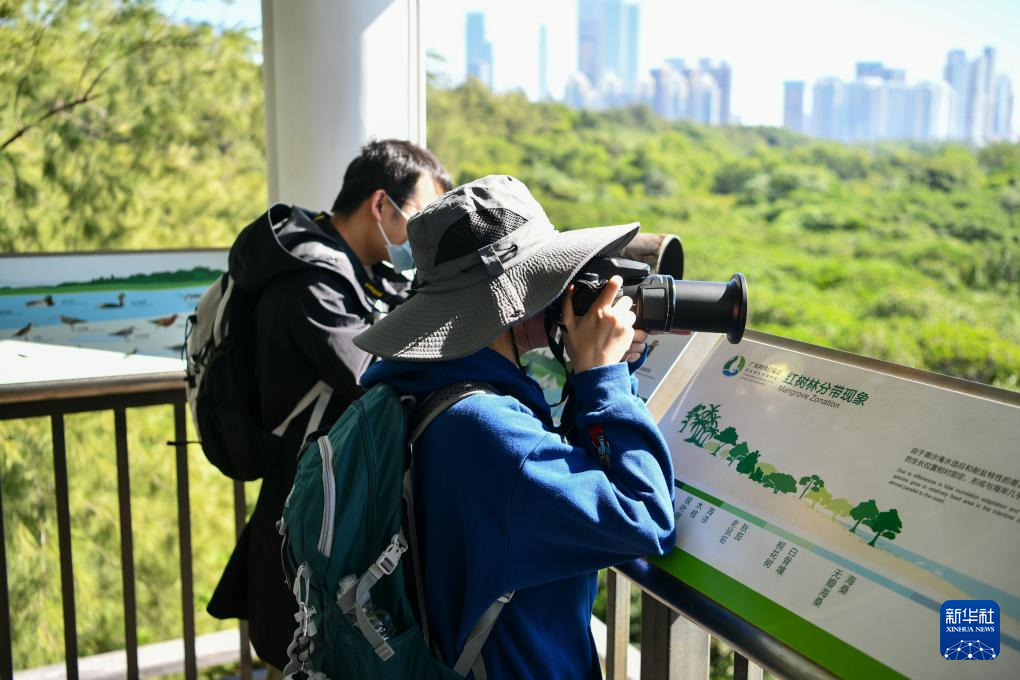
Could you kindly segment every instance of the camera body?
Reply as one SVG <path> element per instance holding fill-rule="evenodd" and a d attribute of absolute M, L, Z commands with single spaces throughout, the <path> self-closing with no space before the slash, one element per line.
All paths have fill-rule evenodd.
<path fill-rule="evenodd" d="M 627 296 L 634 300 L 635 328 L 654 333 L 702 331 L 724 333 L 732 344 L 739 342 L 743 334 L 747 316 L 747 285 L 744 275 L 736 272 L 729 282 L 684 281 L 668 275 L 651 273 L 649 265 L 638 261 L 614 257 L 597 257 L 587 263 L 572 281 L 574 285 L 573 303 L 575 315 L 586 313 L 610 278 L 619 275 L 623 280 L 623 286 L 617 297 Z M 561 306 L 554 305 L 557 315 Z"/>

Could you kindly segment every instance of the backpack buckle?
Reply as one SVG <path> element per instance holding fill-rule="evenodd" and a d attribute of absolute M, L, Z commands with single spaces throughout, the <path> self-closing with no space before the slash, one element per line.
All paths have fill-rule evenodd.
<path fill-rule="evenodd" d="M 396 568 L 403 553 L 407 551 L 408 545 L 401 535 L 399 533 L 394 534 L 388 547 L 384 550 L 375 563 L 376 567 L 386 575 L 390 575 Z"/>

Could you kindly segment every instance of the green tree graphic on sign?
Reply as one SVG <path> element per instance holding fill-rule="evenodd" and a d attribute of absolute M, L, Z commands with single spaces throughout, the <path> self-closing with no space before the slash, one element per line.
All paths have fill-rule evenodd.
<path fill-rule="evenodd" d="M 816 475 L 800 477 L 799 484 L 805 486 L 799 498 L 803 498 L 809 489 L 813 492 L 817 492 L 824 487 L 824 480 Z"/>
<path fill-rule="evenodd" d="M 791 475 L 779 472 L 773 472 L 764 478 L 761 483 L 766 488 L 771 488 L 774 494 L 783 493 L 791 493 L 796 492 L 797 488 L 796 479 Z"/>
<path fill-rule="evenodd" d="M 729 454 L 727 458 L 729 466 L 732 466 L 734 462 L 741 460 L 748 455 L 749 451 L 746 442 L 742 442 L 730 449 Z"/>
<path fill-rule="evenodd" d="M 827 507 L 827 503 L 831 502 L 833 497 L 829 491 L 823 487 L 817 491 L 811 491 L 807 493 L 807 498 L 812 501 L 811 507 L 815 508 L 818 503 L 822 503 L 823 507 Z"/>
<path fill-rule="evenodd" d="M 679 432 L 684 432 L 688 425 L 697 420 L 698 416 L 704 409 L 704 404 L 697 404 L 687 413 L 681 424 Z"/>
<path fill-rule="evenodd" d="M 837 498 L 830 501 L 823 501 L 823 506 L 830 510 L 834 519 L 843 516 L 849 516 L 850 513 L 853 507 L 850 502 L 843 498 Z"/>
<path fill-rule="evenodd" d="M 702 448 L 710 437 L 718 433 L 717 427 L 719 418 L 719 405 L 713 404 L 706 409 L 695 407 L 692 411 L 688 413 L 688 418 L 692 418 L 691 427 L 691 436 L 683 441 L 695 444 Z"/>
<path fill-rule="evenodd" d="M 896 510 L 881 512 L 874 499 L 860 502 L 855 506 L 845 498 L 834 498 L 822 477 L 816 474 L 796 476 L 780 470 L 763 460 L 760 450 L 751 450 L 748 441 L 739 442 L 739 433 L 733 425 L 719 430 L 720 404 L 697 403 L 688 411 L 680 425 L 679 433 L 689 432 L 685 441 L 707 450 L 708 440 L 713 439 L 718 443 L 709 454 L 718 458 L 724 445 L 730 445 L 726 458 L 728 467 L 736 466 L 736 473 L 744 476 L 777 494 L 799 493 L 798 500 L 806 498 L 811 502 L 810 508 L 814 510 L 819 503 L 831 513 L 831 518 L 835 521 L 848 516 L 855 521 L 849 532 L 853 534 L 862 522 L 876 533 L 868 545 L 874 547 L 880 536 L 892 540 L 902 531 L 902 523 Z"/>
<path fill-rule="evenodd" d="M 760 455 L 759 451 L 756 450 L 743 456 L 736 469 L 737 473 L 743 475 L 750 475 L 755 471 Z"/>
<path fill-rule="evenodd" d="M 879 537 L 884 537 L 890 540 L 895 540 L 896 535 L 900 533 L 902 529 L 902 523 L 899 517 L 896 508 L 879 513 L 876 517 L 866 519 L 863 523 L 874 531 L 875 535 L 867 545 L 874 547 Z"/>
<path fill-rule="evenodd" d="M 874 499 L 860 503 L 850 511 L 850 515 L 856 522 L 850 530 L 850 533 L 856 533 L 856 529 L 863 521 L 877 517 L 880 513 Z"/>
<path fill-rule="evenodd" d="M 723 445 L 728 444 L 732 446 L 736 444 L 739 436 L 736 430 L 732 427 L 728 427 L 716 436 L 716 439 L 719 443 L 712 455 L 717 455 Z"/>

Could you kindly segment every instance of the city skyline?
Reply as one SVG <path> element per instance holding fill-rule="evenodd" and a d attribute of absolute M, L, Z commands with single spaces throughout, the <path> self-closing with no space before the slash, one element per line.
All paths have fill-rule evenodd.
<path fill-rule="evenodd" d="M 960 141 L 981 145 L 1014 138 L 1011 122 L 1014 99 L 1011 78 L 996 71 L 997 51 L 988 45 L 971 59 L 964 50 L 951 50 L 947 53 L 942 79 L 913 82 L 908 81 L 904 70 L 888 66 L 881 62 L 857 62 L 854 81 L 831 76 L 815 81 L 810 87 L 810 106 L 807 85 L 804 81 L 785 81 L 783 127 L 813 136 L 847 142 L 869 142 L 881 140 L 907 140 L 927 142 Z"/>
<path fill-rule="evenodd" d="M 703 57 L 728 62 L 733 71 L 731 112 L 741 123 L 783 126 L 783 83 L 789 80 L 810 83 L 835 73 L 849 79 L 858 61 L 879 61 L 903 68 L 910 81 L 941 80 L 947 50 L 958 49 L 977 54 L 987 45 L 997 48 L 997 70 L 1020 84 L 1020 42 L 1014 37 L 1020 22 L 1020 3 L 1012 0 L 985 0 L 965 5 L 955 0 L 857 0 L 852 4 L 837 0 L 770 0 L 769 4 L 746 0 L 714 0 L 710 3 L 685 0 L 628 0 L 641 8 L 639 71 L 645 73 L 678 55 L 693 61 Z M 439 53 L 445 60 L 443 71 L 453 85 L 462 81 L 466 71 L 465 23 L 467 12 L 480 11 L 486 14 L 487 38 L 493 46 L 493 86 L 496 91 L 522 89 L 531 99 L 538 99 L 540 26 L 546 26 L 546 78 L 551 96 L 562 100 L 567 79 L 578 70 L 578 1 L 551 3 L 544 0 L 518 0 L 512 4 L 480 0 L 421 0 L 421 33 L 425 49 Z M 250 28 L 257 37 L 261 24 L 261 3 L 257 0 L 239 0 L 231 4 L 194 0 L 159 0 L 160 8 L 181 18 L 208 21 L 216 26 Z M 1020 105 L 1014 107 L 1012 129 L 1019 130 Z"/>
<path fill-rule="evenodd" d="M 703 58 L 727 62 L 733 70 L 731 117 L 745 124 L 783 125 L 783 81 L 794 80 L 812 82 L 832 74 L 852 74 L 857 62 L 876 61 L 899 64 L 910 80 L 941 80 L 945 54 L 953 48 L 978 53 L 988 44 L 999 50 L 998 69 L 1016 82 L 1020 73 L 1020 47 L 1008 27 L 1020 26 L 1020 3 L 990 0 L 966 9 L 948 0 L 921 3 L 904 0 L 862 0 L 852 4 L 831 0 L 775 0 L 765 5 L 744 0 L 717 0 L 711 4 L 660 0 L 630 0 L 622 4 L 637 4 L 641 9 L 639 72 L 645 75 L 678 55 L 693 61 Z M 426 3 L 430 8 L 443 7 L 443 12 L 428 12 L 422 22 L 426 47 L 440 53 L 446 60 L 450 85 L 462 81 L 463 60 L 441 24 L 460 7 L 485 11 L 494 30 L 490 31 L 494 54 L 494 87 L 495 91 L 522 90 L 532 99 L 537 99 L 539 28 L 547 26 L 547 83 L 553 97 L 563 100 L 568 80 L 579 70 L 579 2 L 548 3 L 535 0 L 520 0 L 512 7 L 475 0 L 447 0 Z M 1014 109 L 1012 128 L 1017 131 L 1017 113 Z"/>

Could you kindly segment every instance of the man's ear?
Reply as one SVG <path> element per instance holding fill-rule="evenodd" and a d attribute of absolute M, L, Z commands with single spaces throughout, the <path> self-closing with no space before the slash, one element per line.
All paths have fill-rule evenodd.
<path fill-rule="evenodd" d="M 368 199 L 369 203 L 369 209 L 372 216 L 377 222 L 382 222 L 382 208 L 387 199 L 385 190 L 381 189 L 377 189 L 369 195 Z"/>

